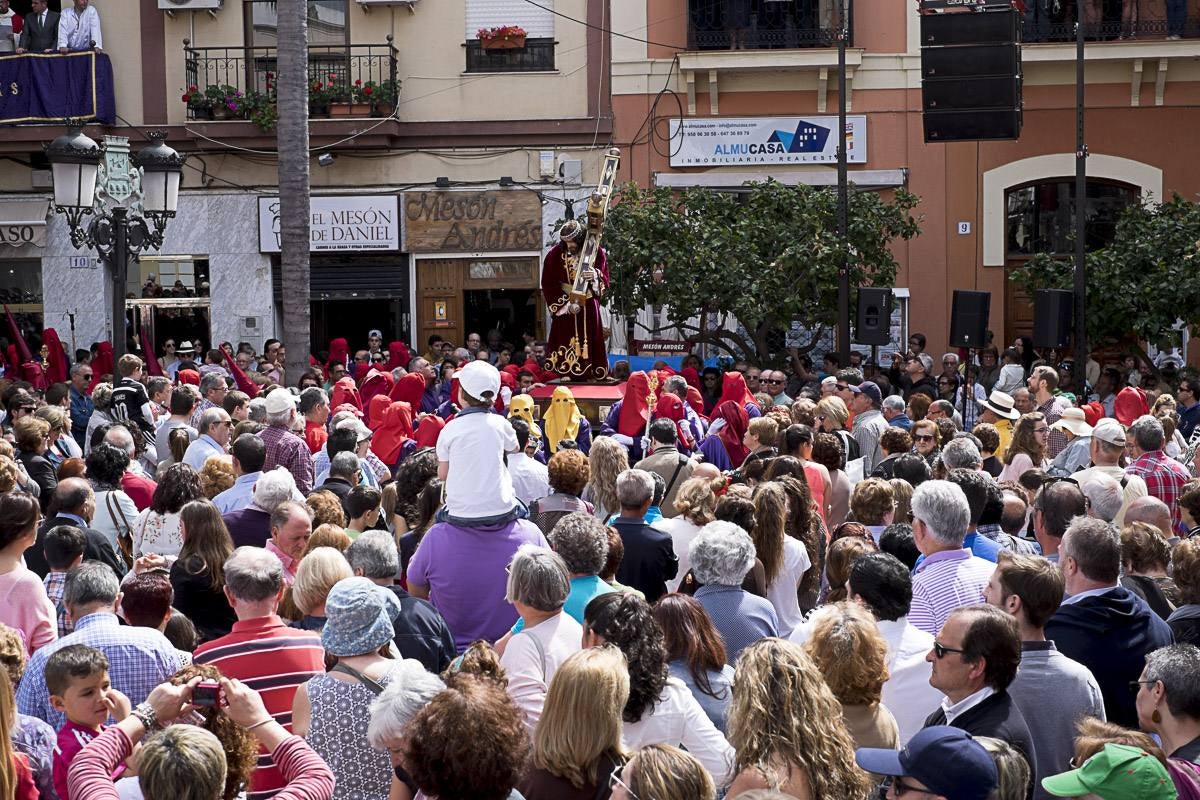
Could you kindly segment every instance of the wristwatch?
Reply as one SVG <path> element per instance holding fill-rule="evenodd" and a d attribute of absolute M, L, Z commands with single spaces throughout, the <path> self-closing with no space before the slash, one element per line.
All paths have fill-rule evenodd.
<path fill-rule="evenodd" d="M 143 702 L 130 711 L 132 716 L 142 723 L 147 732 L 155 731 L 161 728 L 153 708 L 148 702 Z"/>

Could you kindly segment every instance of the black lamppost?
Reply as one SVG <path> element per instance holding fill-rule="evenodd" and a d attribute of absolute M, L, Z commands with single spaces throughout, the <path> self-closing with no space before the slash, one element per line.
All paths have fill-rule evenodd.
<path fill-rule="evenodd" d="M 44 147 L 52 168 L 55 210 L 67 217 L 73 246 L 95 249 L 112 269 L 112 342 L 115 360 L 125 353 L 125 292 L 129 261 L 148 249 L 159 249 L 162 245 L 167 221 L 175 217 L 182 169 L 186 157 L 165 144 L 165 132 L 148 132 L 151 143 L 131 158 L 127 138 L 107 136 L 102 146 L 83 134 L 81 125 L 68 123 L 68 132 Z M 92 219 L 85 225 L 84 216 Z"/>
<path fill-rule="evenodd" d="M 839 96 L 837 142 L 837 220 L 838 233 L 842 249 L 842 256 L 838 274 L 838 328 L 837 347 L 843 368 L 849 366 L 850 340 L 850 250 L 848 230 L 848 180 L 846 142 L 847 105 L 846 50 L 849 33 L 848 17 L 846 7 L 848 0 L 838 0 L 838 28 L 836 32 L 838 63 L 838 92 Z"/>

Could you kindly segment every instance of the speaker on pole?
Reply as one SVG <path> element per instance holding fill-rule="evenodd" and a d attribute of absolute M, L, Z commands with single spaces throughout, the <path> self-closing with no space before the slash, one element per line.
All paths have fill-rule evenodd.
<path fill-rule="evenodd" d="M 1067 290 L 1047 290 L 1034 291 L 1034 330 L 1033 334 L 1034 346 L 1040 348 L 1062 348 L 1069 343 L 1073 319 L 1074 294 Z"/>
<path fill-rule="evenodd" d="M 855 343 L 876 346 L 888 345 L 890 341 L 890 321 L 892 309 L 892 291 L 888 288 L 863 287 L 858 290 L 858 301 L 855 334 Z"/>
<path fill-rule="evenodd" d="M 950 346 L 973 349 L 985 346 L 990 309 L 990 292 L 961 290 L 955 290 L 953 294 L 951 319 Z"/>

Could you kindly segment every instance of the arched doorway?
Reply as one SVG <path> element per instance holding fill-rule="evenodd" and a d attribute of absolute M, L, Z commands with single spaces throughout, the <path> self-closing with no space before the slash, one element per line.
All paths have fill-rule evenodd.
<path fill-rule="evenodd" d="M 1005 343 L 1010 343 L 1019 336 L 1030 335 L 1033 329 L 1033 308 L 1031 300 L 1009 277 L 1013 269 L 1022 265 L 1035 255 L 1044 253 L 1069 257 L 1074 253 L 1076 196 L 1073 176 L 1046 179 L 1010 187 L 1005 192 Z M 1119 217 L 1126 207 L 1139 201 L 1139 187 L 1114 180 L 1089 179 L 1086 186 L 1085 213 L 1085 246 L 1088 251 L 1102 248 L 1112 241 Z"/>

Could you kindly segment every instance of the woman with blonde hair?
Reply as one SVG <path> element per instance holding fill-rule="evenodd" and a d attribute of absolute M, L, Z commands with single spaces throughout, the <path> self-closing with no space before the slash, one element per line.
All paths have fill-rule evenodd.
<path fill-rule="evenodd" d="M 326 623 L 325 603 L 331 590 L 339 581 L 354 576 L 353 570 L 342 553 L 331 547 L 316 549 L 301 559 L 291 591 L 292 600 L 304 617 L 290 626 L 311 631 L 321 631 Z"/>
<path fill-rule="evenodd" d="M 1040 412 L 1033 412 L 1023 415 L 1014 423 L 1012 440 L 1002 457 L 1004 466 L 998 481 L 1017 481 L 1024 472 L 1033 469 L 1046 469 L 1048 465 L 1047 456 L 1050 428 L 1045 416 Z"/>
<path fill-rule="evenodd" d="M 810 637 L 803 647 L 820 670 L 830 690 L 841 705 L 843 718 L 856 747 L 896 749 L 899 738 L 898 726 L 893 716 L 881 702 L 883 684 L 891 677 L 887 667 L 887 643 L 878 629 L 874 617 L 858 603 L 843 601 L 822 609 L 812 616 Z"/>
<path fill-rule="evenodd" d="M 330 547 L 344 553 L 351 544 L 351 540 L 344 527 L 334 524 L 327 523 L 316 525 L 303 554 L 305 557 L 318 547 Z"/>
<path fill-rule="evenodd" d="M 601 436 L 594 441 L 589 452 L 590 476 L 582 498 L 594 505 L 594 516 L 604 521 L 614 514 L 619 514 L 621 506 L 616 493 L 616 479 L 618 475 L 629 468 L 627 451 L 621 444 L 611 437 Z"/>
<path fill-rule="evenodd" d="M 331 524 L 344 528 L 348 522 L 341 501 L 333 492 L 326 490 L 317 490 L 308 495 L 305 502 L 314 511 L 313 525 L 314 529 L 325 524 Z"/>
<path fill-rule="evenodd" d="M 815 421 L 820 430 L 836 435 L 842 443 L 846 456 L 846 461 L 852 461 L 860 457 L 860 448 L 857 442 L 845 428 L 849 419 L 849 411 L 844 401 L 835 394 L 821 398 L 817 405 Z"/>
<path fill-rule="evenodd" d="M 551 680 L 540 720 L 534 734 L 530 766 L 518 786 L 525 800 L 593 800 L 616 768 L 626 759 L 622 742 L 622 712 L 629 695 L 629 677 L 624 657 L 618 648 L 607 646 L 578 652 L 564 661 Z"/>
<path fill-rule="evenodd" d="M 808 551 L 802 542 L 787 535 L 786 529 L 789 516 L 788 496 L 784 488 L 776 481 L 760 484 L 755 493 L 755 523 L 751 534 L 757 556 L 763 565 L 767 584 L 766 597 L 775 609 L 781 637 L 787 638 L 794 628 L 804 621 L 800 610 L 797 590 L 804 575 L 813 566 Z"/>
<path fill-rule="evenodd" d="M 232 461 L 229 456 L 215 455 L 207 458 L 198 474 L 201 490 L 205 497 L 211 500 L 219 494 L 232 487 L 237 477 L 232 466 Z"/>
<path fill-rule="evenodd" d="M 893 515 L 893 522 L 911 524 L 911 498 L 914 490 L 912 484 L 902 478 L 894 478 L 888 481 L 893 491 L 893 497 L 896 505 Z"/>
<path fill-rule="evenodd" d="M 869 775 L 856 765 L 854 742 L 843 721 L 840 705 L 824 680 L 819 669 L 799 645 L 771 637 L 745 648 L 737 664 L 729 722 L 729 739 L 736 752 L 734 771 L 736 776 L 727 794 L 735 798 L 743 791 L 762 788 L 777 790 L 800 800 L 866 800 L 871 789 Z"/>
<path fill-rule="evenodd" d="M 821 605 L 836 603 L 846 599 L 847 591 L 845 585 L 848 579 L 851 565 L 856 558 L 866 554 L 878 551 L 878 547 L 868 533 L 866 537 L 854 536 L 845 536 L 834 541 L 830 547 L 825 566 L 826 585 L 825 594 L 821 601 Z"/>
<path fill-rule="evenodd" d="M 655 526 L 671 535 L 673 549 L 679 564 L 676 577 L 667 582 L 669 591 L 675 592 L 690 569 L 689 545 L 703 526 L 714 520 L 717 501 L 716 492 L 725 486 L 725 477 L 712 478 L 694 477 L 686 480 L 680 487 L 674 502 L 677 516 L 659 521 Z"/>
<path fill-rule="evenodd" d="M 612 773 L 610 780 L 611 800 L 715 800 L 716 790 L 712 777 L 697 760 L 686 752 L 670 745 L 652 744 L 638 749 L 625 765 Z"/>
<path fill-rule="evenodd" d="M 1030 766 L 1022 754 L 1006 741 L 992 737 L 978 736 L 974 739 L 988 752 L 996 766 L 998 778 L 997 786 L 989 796 L 988 800 L 1024 800 L 1027 796 L 1031 778 Z"/>

